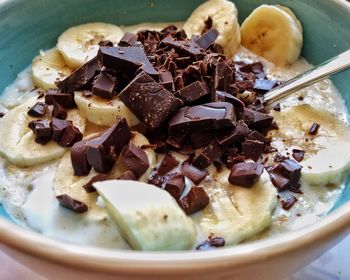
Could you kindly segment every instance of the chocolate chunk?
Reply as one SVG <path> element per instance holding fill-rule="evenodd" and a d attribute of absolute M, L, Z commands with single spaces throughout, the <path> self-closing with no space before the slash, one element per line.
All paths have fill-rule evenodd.
<path fill-rule="evenodd" d="M 29 115 L 33 117 L 40 117 L 44 116 L 47 110 L 48 105 L 42 102 L 37 102 L 36 104 L 31 107 L 27 113 Z"/>
<path fill-rule="evenodd" d="M 181 99 L 185 104 L 189 104 L 200 99 L 204 96 L 208 95 L 209 94 L 207 86 L 205 82 L 197 81 L 193 83 L 192 83 L 181 89 L 176 92 L 175 91 L 175 96 Z"/>
<path fill-rule="evenodd" d="M 216 90 L 228 92 L 230 85 L 232 81 L 233 73 L 232 69 L 229 66 L 225 61 L 220 61 L 222 62 L 217 63 L 215 70 L 214 79 L 214 89 Z"/>
<path fill-rule="evenodd" d="M 80 89 L 91 81 L 98 71 L 100 71 L 101 67 L 99 60 L 95 57 L 77 69 L 62 81 L 58 82 L 57 86 L 62 92 L 69 93 L 75 93 L 73 92 Z"/>
<path fill-rule="evenodd" d="M 263 164 L 258 163 L 246 162 L 242 162 L 234 165 L 231 170 L 228 180 L 231 184 L 236 185 L 243 187 L 249 188 L 253 186 L 258 180 L 263 172 L 264 168 Z"/>
<path fill-rule="evenodd" d="M 225 244 L 225 239 L 221 237 L 213 237 L 215 238 L 210 238 L 205 241 L 196 247 L 196 250 L 202 250 L 200 251 L 207 250 L 208 250 L 213 247 L 223 247 Z"/>
<path fill-rule="evenodd" d="M 191 57 L 187 56 L 185 57 L 178 57 L 174 59 L 174 61 L 177 67 L 181 69 L 187 68 L 191 63 L 192 65 L 192 62 Z"/>
<path fill-rule="evenodd" d="M 145 151 L 140 148 L 136 147 L 135 145 L 130 142 L 129 143 L 129 144 L 124 147 L 122 151 L 121 160 L 121 162 L 131 170 L 137 177 L 138 178 L 143 175 L 148 168 L 150 164 L 149 163 L 148 157 Z"/>
<path fill-rule="evenodd" d="M 52 118 L 53 117 L 58 119 L 62 119 L 63 120 L 67 118 L 67 112 L 65 108 L 61 105 L 58 103 L 54 101 L 53 104 Z"/>
<path fill-rule="evenodd" d="M 134 44 L 137 40 L 137 35 L 134 34 L 130 32 L 126 32 L 120 40 L 118 44 L 118 46 L 124 47 L 133 46 Z"/>
<path fill-rule="evenodd" d="M 35 142 L 36 142 L 43 145 L 47 143 L 51 140 L 52 135 L 52 131 L 49 122 L 46 120 L 37 120 L 29 122 L 28 127 L 32 130 L 35 135 Z"/>
<path fill-rule="evenodd" d="M 91 169 L 91 165 L 88 163 L 87 158 L 87 151 L 86 140 L 82 140 L 82 141 L 77 142 L 72 146 L 71 151 L 71 161 L 75 176 L 83 176 L 88 175 Z"/>
<path fill-rule="evenodd" d="M 166 138 L 166 143 L 172 147 L 176 149 L 181 149 L 186 135 L 169 135 L 167 139 Z"/>
<path fill-rule="evenodd" d="M 121 180 L 127 180 L 136 181 L 138 179 L 134 172 L 130 170 L 124 172 L 116 179 Z"/>
<path fill-rule="evenodd" d="M 99 42 L 98 45 L 102 47 L 108 47 L 106 46 L 111 47 L 115 46 L 114 45 L 113 42 L 112 42 L 108 40 L 103 40 Z"/>
<path fill-rule="evenodd" d="M 207 170 L 201 170 L 195 167 L 189 163 L 188 162 L 184 162 L 181 167 L 181 170 L 184 175 L 190 179 L 193 183 L 197 185 L 201 183 L 209 174 Z"/>
<path fill-rule="evenodd" d="M 280 112 L 281 110 L 280 103 L 277 103 L 273 108 L 274 111 L 276 111 Z"/>
<path fill-rule="evenodd" d="M 273 119 L 270 115 L 263 113 L 258 112 L 254 110 L 248 108 L 244 108 L 244 112 L 240 113 L 240 117 L 250 128 L 257 129 L 269 128 L 271 126 Z"/>
<path fill-rule="evenodd" d="M 159 71 L 159 75 L 160 83 L 163 87 L 170 91 L 175 91 L 175 87 L 172 75 L 170 71 L 166 70 L 162 69 L 164 70 Z"/>
<path fill-rule="evenodd" d="M 219 32 L 215 29 L 211 29 L 209 30 L 203 34 L 196 40 L 195 41 L 201 48 L 206 50 L 208 48 L 213 44 L 219 35 Z"/>
<path fill-rule="evenodd" d="M 112 99 L 113 97 L 113 92 L 115 85 L 115 78 L 103 72 L 102 72 L 96 76 L 94 81 L 93 84 L 92 91 L 93 95 L 95 95 L 105 99 Z"/>
<path fill-rule="evenodd" d="M 264 146 L 265 146 L 264 142 L 263 142 L 256 140 L 247 140 L 242 143 L 242 151 L 245 155 L 246 157 L 255 160 L 253 161 L 257 161 L 260 157 L 264 150 Z"/>
<path fill-rule="evenodd" d="M 157 173 L 162 176 L 163 175 L 164 175 L 179 165 L 179 161 L 174 158 L 171 154 L 166 154 L 159 167 L 158 168 Z"/>
<path fill-rule="evenodd" d="M 282 162 L 287 159 L 289 159 L 289 158 L 288 156 L 284 156 L 284 155 L 278 152 L 278 153 L 275 154 L 274 159 L 275 162 Z"/>
<path fill-rule="evenodd" d="M 211 17 L 209 16 L 204 22 L 205 26 L 202 32 L 203 33 L 207 32 L 208 30 L 212 29 L 212 26 L 213 22 Z"/>
<path fill-rule="evenodd" d="M 134 75 L 136 71 L 140 68 L 149 75 L 153 76 L 158 77 L 158 72 L 154 69 L 152 65 L 148 59 L 142 47 L 101 47 L 98 54 L 98 58 L 103 66 L 114 69 L 118 71 L 126 72 L 129 75 Z"/>
<path fill-rule="evenodd" d="M 0 118 L 3 118 L 5 115 L 5 113 L 1 112 L 0 113 Z"/>
<path fill-rule="evenodd" d="M 61 136 L 61 138 L 58 142 L 59 145 L 63 147 L 70 147 L 75 143 L 81 140 L 82 138 L 82 134 L 78 128 L 76 127 L 71 123 L 69 123 L 67 127 L 64 130 Z"/>
<path fill-rule="evenodd" d="M 305 151 L 303 150 L 297 149 L 293 149 L 292 151 L 292 155 L 294 159 L 298 162 L 301 162 L 303 160 L 305 153 Z"/>
<path fill-rule="evenodd" d="M 53 117 L 50 124 L 52 131 L 52 140 L 56 141 L 56 142 L 60 141 L 61 138 L 64 130 L 68 127 L 69 124 L 72 124 L 72 122 L 67 120 L 63 120 Z"/>
<path fill-rule="evenodd" d="M 128 143 L 131 138 L 131 133 L 126 121 L 125 118 L 117 117 L 115 124 L 100 135 L 92 139 L 87 140 L 87 158 L 88 162 L 97 172 L 104 173 L 108 173 L 112 168 L 115 162 L 123 147 Z"/>
<path fill-rule="evenodd" d="M 246 138 L 252 140 L 256 140 L 266 143 L 271 142 L 271 139 L 264 136 L 262 134 L 257 131 L 250 131 L 247 136 Z"/>
<path fill-rule="evenodd" d="M 92 91 L 88 90 L 83 90 L 82 93 L 83 97 L 88 98 L 89 98 L 93 96 Z"/>
<path fill-rule="evenodd" d="M 259 92 L 264 93 L 268 91 L 269 91 L 276 86 L 277 82 L 275 80 L 257 79 L 256 79 L 254 84 L 253 89 Z"/>
<path fill-rule="evenodd" d="M 96 191 L 97 190 L 93 187 L 93 183 L 98 182 L 104 181 L 108 179 L 108 176 L 105 174 L 98 174 L 96 175 L 90 179 L 87 183 L 82 186 L 85 190 L 87 193 L 91 193 Z"/>
<path fill-rule="evenodd" d="M 231 103 L 234 107 L 236 109 L 239 111 L 241 111 L 244 109 L 245 105 L 241 100 L 235 97 L 229 93 L 222 91 L 215 91 L 215 93 L 214 100 L 211 101 L 222 101 Z"/>
<path fill-rule="evenodd" d="M 232 144 L 236 142 L 240 142 L 244 140 L 244 137 L 248 135 L 250 131 L 248 127 L 244 122 L 243 120 L 239 120 L 236 124 L 236 127 L 232 129 L 223 130 L 217 134 L 216 139 L 220 145 L 228 145 Z"/>
<path fill-rule="evenodd" d="M 177 27 L 175 25 L 171 24 L 167 26 L 159 32 L 162 38 L 169 36 L 174 37 L 177 31 Z"/>
<path fill-rule="evenodd" d="M 211 142 L 213 138 L 213 134 L 207 131 L 197 131 L 199 132 L 192 133 L 190 136 L 190 140 L 192 145 L 195 149 L 206 146 Z"/>
<path fill-rule="evenodd" d="M 287 198 L 282 200 L 281 201 L 282 208 L 285 210 L 288 210 L 298 201 L 296 197 L 295 196 L 291 196 Z"/>
<path fill-rule="evenodd" d="M 209 203 L 209 198 L 204 188 L 200 187 L 192 187 L 188 194 L 184 197 L 178 201 L 179 205 L 184 211 L 187 215 L 189 215 L 201 210 L 206 207 Z"/>
<path fill-rule="evenodd" d="M 263 72 L 263 66 L 261 62 L 254 62 L 256 63 L 246 64 L 244 65 L 239 68 L 239 71 L 247 73 L 252 72 L 256 74 Z"/>
<path fill-rule="evenodd" d="M 203 150 L 194 160 L 192 164 L 196 167 L 200 169 L 202 169 L 206 168 L 223 154 L 224 151 L 217 142 L 216 140 L 213 140 L 210 144 L 206 146 Z"/>
<path fill-rule="evenodd" d="M 88 209 L 87 205 L 84 203 L 75 199 L 74 199 L 70 196 L 66 194 L 64 194 L 62 195 L 56 196 L 56 197 L 58 201 L 61 206 L 76 213 L 83 213 L 87 211 Z"/>
<path fill-rule="evenodd" d="M 205 54 L 202 49 L 198 46 L 196 42 L 191 40 L 187 41 L 175 41 L 173 38 L 169 37 L 165 37 L 161 42 L 161 44 L 175 49 L 179 54 L 185 56 L 189 56 L 193 59 L 195 60 L 199 60 L 204 58 Z"/>
<path fill-rule="evenodd" d="M 55 102 L 61 105 L 65 108 L 73 108 L 75 105 L 74 98 L 72 94 L 68 93 L 63 93 L 56 89 L 49 89 L 46 94 L 45 97 L 45 103 L 49 105 L 53 105 L 54 101 Z"/>
<path fill-rule="evenodd" d="M 269 145 L 265 147 L 264 152 L 264 153 L 268 154 L 269 153 L 273 153 L 278 151 L 278 149 L 272 146 Z"/>
<path fill-rule="evenodd" d="M 167 191 L 177 200 L 179 199 L 185 187 L 185 180 L 183 174 L 179 173 L 174 173 L 176 174 L 169 174 L 168 177 L 167 181 L 164 188 Z"/>
<path fill-rule="evenodd" d="M 299 189 L 300 185 L 299 180 L 301 176 L 301 172 L 302 166 L 296 162 L 290 159 L 287 159 L 282 162 L 268 170 L 268 171 L 270 175 L 271 181 L 276 188 L 280 191 L 284 191 L 288 189 Z"/>
<path fill-rule="evenodd" d="M 187 134 L 192 133 L 197 131 L 206 130 L 217 129 L 234 126 L 235 120 L 235 115 L 232 104 L 225 102 L 215 102 L 211 103 L 208 103 L 191 107 L 184 107 L 179 110 L 173 117 L 169 122 L 169 134 Z"/>
<path fill-rule="evenodd" d="M 153 172 L 149 177 L 147 181 L 147 183 L 154 185 L 161 188 L 164 188 L 166 183 L 167 182 L 169 177 L 167 176 L 159 176 L 157 172 Z"/>
<path fill-rule="evenodd" d="M 134 114 L 146 125 L 148 129 L 153 130 L 158 127 L 168 119 L 168 117 L 182 105 L 182 101 L 180 99 L 176 98 L 168 91 L 156 82 L 148 75 L 145 73 L 141 73 L 120 93 L 119 97 Z"/>
<path fill-rule="evenodd" d="M 320 125 L 316 123 L 313 123 L 310 128 L 308 133 L 311 135 L 316 135 L 319 129 Z"/>

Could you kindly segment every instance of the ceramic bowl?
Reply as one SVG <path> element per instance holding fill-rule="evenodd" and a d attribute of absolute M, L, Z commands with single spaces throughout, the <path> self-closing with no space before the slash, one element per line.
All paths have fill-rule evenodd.
<path fill-rule="evenodd" d="M 13 224 L 0 207 L 0 249 L 20 262 L 51 279 L 221 279 L 279 279 L 299 269 L 318 257 L 326 250 L 341 240 L 350 230 L 350 181 L 346 190 L 333 209 L 320 221 L 299 231 L 291 232 L 272 238 L 208 252 L 151 253 L 118 251 L 76 246 L 52 240 Z M 0 92 L 15 79 L 17 73 L 31 63 L 31 59 L 36 55 L 39 49 L 46 49 L 54 46 L 58 35 L 68 27 L 82 23 L 100 21 L 126 25 L 144 22 L 178 21 L 186 19 L 194 8 L 202 2 L 197 0 L 155 1 L 139 1 L 107 0 L 103 1 L 85 0 L 71 0 L 51 1 L 47 0 L 25 1 L 0 1 Z M 350 44 L 350 4 L 342 0 L 314 0 L 307 1 L 285 0 L 236 0 L 240 22 L 260 3 L 280 3 L 292 8 L 302 22 L 305 30 L 303 55 L 310 63 L 317 64 L 349 48 Z M 350 73 L 348 71 L 335 77 L 333 81 L 350 109 Z"/>

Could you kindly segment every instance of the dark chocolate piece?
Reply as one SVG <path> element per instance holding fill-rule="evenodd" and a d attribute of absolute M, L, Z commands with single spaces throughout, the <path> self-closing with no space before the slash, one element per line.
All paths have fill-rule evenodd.
<path fill-rule="evenodd" d="M 276 188 L 280 191 L 284 191 L 288 189 L 299 189 L 300 185 L 299 180 L 301 176 L 301 172 L 302 166 L 293 160 L 289 159 L 287 159 L 282 162 L 268 170 L 268 171 L 270 175 L 271 181 Z"/>
<path fill-rule="evenodd" d="M 93 96 L 92 91 L 88 90 L 83 90 L 82 92 L 82 96 L 86 98 L 89 98 Z"/>
<path fill-rule="evenodd" d="M 255 131 L 250 131 L 246 137 L 248 139 L 253 140 L 257 140 L 262 142 L 267 143 L 271 142 L 271 139 L 266 137 L 257 131 L 253 130 Z"/>
<path fill-rule="evenodd" d="M 282 162 L 287 159 L 289 159 L 289 158 L 288 156 L 284 156 L 284 155 L 278 152 L 277 152 L 274 157 L 274 161 L 277 162 Z"/>
<path fill-rule="evenodd" d="M 254 129 L 259 129 L 268 128 L 271 126 L 273 119 L 270 115 L 253 110 L 248 108 L 244 108 L 244 112 L 240 113 L 240 118 L 250 127 Z"/>
<path fill-rule="evenodd" d="M 58 88 L 63 92 L 68 93 L 75 93 L 73 92 L 80 89 L 91 81 L 98 71 L 100 71 L 101 67 L 99 60 L 95 57 L 77 69 L 67 77 L 63 80 L 57 83 Z"/>
<path fill-rule="evenodd" d="M 187 41 L 175 41 L 173 38 L 169 37 L 165 37 L 161 42 L 161 44 L 175 49 L 179 54 L 185 56 L 189 56 L 193 59 L 195 60 L 199 60 L 204 58 L 205 54 L 202 49 L 198 46 L 196 42 L 191 40 Z"/>
<path fill-rule="evenodd" d="M 113 91 L 116 83 L 115 82 L 115 78 L 103 72 L 102 72 L 96 76 L 94 81 L 93 84 L 92 91 L 93 95 L 95 95 L 105 99 L 112 99 L 113 97 Z"/>
<path fill-rule="evenodd" d="M 305 153 L 305 151 L 303 150 L 297 149 L 293 149 L 292 151 L 292 155 L 294 159 L 298 162 L 301 162 L 303 160 Z"/>
<path fill-rule="evenodd" d="M 236 142 L 240 142 L 244 140 L 245 136 L 247 136 L 248 135 L 250 131 L 248 127 L 243 120 L 239 120 L 238 122 L 237 120 L 236 126 L 235 128 L 222 131 L 221 132 L 217 134 L 216 139 L 220 145 L 227 145 L 232 144 Z"/>
<path fill-rule="evenodd" d="M 196 167 L 200 169 L 202 169 L 206 168 L 223 154 L 224 151 L 222 147 L 218 144 L 216 140 L 213 140 L 210 144 L 206 146 L 203 150 L 194 160 L 192 164 Z"/>
<path fill-rule="evenodd" d="M 148 157 L 145 151 L 140 148 L 136 147 L 135 145 L 130 142 L 122 149 L 121 161 L 126 167 L 134 173 L 137 177 L 138 178 L 143 175 L 148 168 L 150 164 L 149 163 Z"/>
<path fill-rule="evenodd" d="M 231 184 L 243 187 L 249 188 L 253 186 L 258 180 L 263 172 L 264 168 L 263 164 L 258 163 L 246 162 L 242 162 L 234 165 L 231 170 L 228 180 Z"/>
<path fill-rule="evenodd" d="M 53 104 L 52 117 L 63 120 L 67 118 L 67 111 L 63 106 L 58 103 L 54 101 Z"/>
<path fill-rule="evenodd" d="M 158 127 L 168 119 L 168 117 L 182 105 L 182 101 L 180 99 L 176 98 L 168 91 L 156 82 L 148 75 L 145 73 L 141 73 L 120 93 L 119 97 L 134 114 L 146 125 L 148 129 L 153 130 Z"/>
<path fill-rule="evenodd" d="M 181 170 L 184 175 L 190 179 L 193 183 L 197 185 L 201 183 L 209 174 L 207 170 L 201 170 L 195 167 L 189 163 L 188 162 L 184 162 L 181 167 Z"/>
<path fill-rule="evenodd" d="M 52 135 L 52 131 L 49 122 L 46 120 L 37 120 L 29 122 L 28 127 L 32 130 L 35 135 L 35 142 L 36 142 L 43 145 L 47 143 L 51 140 Z"/>
<path fill-rule="evenodd" d="M 188 194 L 184 197 L 182 198 L 178 201 L 179 205 L 184 211 L 187 215 L 189 215 L 201 210 L 206 207 L 209 203 L 209 198 L 204 188 L 200 187 L 192 187 Z"/>
<path fill-rule="evenodd" d="M 280 103 L 277 103 L 273 108 L 274 111 L 280 112 L 281 110 Z"/>
<path fill-rule="evenodd" d="M 320 125 L 316 123 L 313 123 L 310 128 L 308 133 L 311 135 L 316 135 L 319 129 Z"/>
<path fill-rule="evenodd" d="M 137 35 L 134 34 L 130 32 L 126 32 L 120 40 L 118 44 L 118 46 L 124 47 L 133 46 L 134 44 L 137 40 Z"/>
<path fill-rule="evenodd" d="M 91 169 L 91 165 L 88 163 L 87 158 L 87 151 L 86 140 L 82 140 L 82 141 L 77 142 L 72 146 L 71 151 L 71 161 L 75 176 L 84 176 L 88 175 Z"/>
<path fill-rule="evenodd" d="M 58 142 L 59 145 L 63 147 L 70 147 L 75 143 L 81 140 L 83 136 L 79 129 L 76 127 L 71 123 L 69 123 L 67 127 L 64 130 L 61 136 L 61 138 Z"/>
<path fill-rule="evenodd" d="M 253 161 L 257 161 L 260 157 L 264 150 L 265 145 L 264 142 L 263 142 L 256 140 L 247 140 L 242 143 L 242 151 L 245 155 L 247 159 L 248 158 L 255 160 Z"/>
<path fill-rule="evenodd" d="M 73 108 L 75 105 L 74 98 L 72 94 L 68 93 L 63 93 L 56 89 L 49 89 L 46 94 L 45 97 L 45 103 L 49 105 L 53 105 L 54 101 L 55 102 L 61 105 L 65 108 Z"/>
<path fill-rule="evenodd" d="M 76 213 L 83 213 L 87 211 L 88 209 L 87 205 L 84 203 L 75 199 L 74 199 L 70 196 L 66 194 L 64 194 L 62 195 L 56 196 L 57 199 L 60 205 L 61 206 Z"/>
<path fill-rule="evenodd" d="M 213 134 L 208 131 L 197 131 L 199 132 L 192 133 L 190 136 L 190 140 L 192 145 L 195 149 L 206 146 L 211 142 L 213 138 Z"/>
<path fill-rule="evenodd" d="M 233 73 L 232 69 L 229 66 L 225 61 L 221 61 L 219 62 L 218 62 L 215 68 L 214 79 L 214 89 L 216 90 L 228 92 L 230 85 L 232 81 Z"/>
<path fill-rule="evenodd" d="M 219 35 L 219 32 L 215 29 L 211 29 L 209 30 L 203 34 L 196 40 L 195 41 L 201 48 L 206 50 L 208 48 L 213 44 Z"/>
<path fill-rule="evenodd" d="M 205 130 L 217 129 L 234 126 L 235 122 L 235 115 L 232 104 L 225 102 L 215 102 L 211 103 L 208 103 L 191 107 L 184 107 L 179 110 L 172 118 L 169 122 L 169 134 L 186 134 L 193 133 L 198 131 Z"/>
<path fill-rule="evenodd" d="M 177 200 L 179 199 L 185 187 L 185 182 L 184 175 L 180 173 L 176 173 L 174 174 L 170 174 L 166 177 L 168 177 L 166 181 L 164 189 L 168 192 Z"/>
<path fill-rule="evenodd" d="M 128 143 L 131 138 L 131 133 L 126 121 L 125 118 L 117 117 L 115 124 L 100 135 L 92 139 L 87 140 L 87 159 L 89 163 L 97 172 L 104 173 L 108 173 L 112 168 L 115 162 L 123 147 Z"/>
<path fill-rule="evenodd" d="M 221 237 L 213 237 L 215 238 L 210 238 L 205 241 L 196 247 L 196 250 L 201 250 L 201 251 L 205 250 L 209 250 L 213 247 L 223 247 L 225 244 L 225 239 Z"/>
<path fill-rule="evenodd" d="M 60 141 L 62 135 L 64 130 L 68 127 L 68 125 L 72 123 L 72 122 L 67 120 L 63 120 L 53 117 L 51 121 L 50 125 L 52 129 L 52 140 L 56 141 L 56 142 Z"/>
<path fill-rule="evenodd" d="M 108 179 L 108 176 L 105 174 L 98 174 L 96 175 L 90 179 L 87 183 L 82 186 L 85 190 L 87 193 L 91 193 L 96 191 L 97 190 L 93 187 L 93 183 L 98 182 L 104 181 Z"/>
<path fill-rule="evenodd" d="M 231 103 L 234 107 L 236 109 L 239 111 L 241 111 L 244 109 L 245 105 L 241 100 L 235 97 L 229 93 L 222 91 L 216 91 L 215 94 L 213 102 L 214 101 L 222 101 Z"/>
<path fill-rule="evenodd" d="M 149 75 L 157 77 L 158 73 L 153 67 L 146 55 L 142 47 L 135 47 L 101 47 L 98 54 L 98 58 L 103 66 L 127 73 L 130 75 L 134 75 L 136 71 L 140 68 Z"/>
<path fill-rule="evenodd" d="M 127 180 L 136 181 L 138 179 L 134 172 L 130 170 L 128 170 L 124 172 L 116 179 L 121 180 Z"/>
<path fill-rule="evenodd" d="M 254 84 L 253 89 L 259 92 L 264 93 L 269 91 L 276 86 L 277 82 L 275 80 L 257 79 L 256 79 Z"/>
<path fill-rule="evenodd" d="M 160 83 L 163 87 L 172 92 L 175 91 L 175 87 L 172 75 L 170 71 L 164 69 L 159 71 L 159 77 Z"/>
<path fill-rule="evenodd" d="M 179 165 L 179 161 L 174 158 L 171 154 L 166 154 L 159 167 L 158 168 L 157 173 L 162 176 L 164 175 Z"/>
<path fill-rule="evenodd" d="M 3 118 L 5 115 L 5 113 L 1 112 L 0 113 L 0 118 Z"/>
<path fill-rule="evenodd" d="M 101 47 L 105 47 L 109 46 L 107 47 L 112 47 L 114 46 L 113 42 L 112 42 L 108 40 L 103 40 L 101 41 L 97 44 Z"/>
<path fill-rule="evenodd" d="M 33 117 L 43 117 L 45 114 L 47 110 L 48 105 L 42 102 L 38 102 L 30 108 L 27 113 L 29 115 Z"/>
<path fill-rule="evenodd" d="M 294 206 L 294 205 L 298 200 L 295 196 L 291 196 L 287 198 L 282 200 L 281 201 L 282 208 L 285 210 L 288 210 Z"/>
<path fill-rule="evenodd" d="M 189 104 L 200 99 L 201 98 L 209 94 L 207 86 L 205 82 L 197 81 L 195 82 L 190 84 L 181 89 L 176 92 L 175 91 L 175 96 L 181 99 L 185 104 Z"/>
<path fill-rule="evenodd" d="M 247 73 L 252 72 L 256 74 L 263 72 L 263 66 L 261 62 L 254 62 L 256 63 L 246 64 L 244 65 L 239 68 L 239 71 Z"/>

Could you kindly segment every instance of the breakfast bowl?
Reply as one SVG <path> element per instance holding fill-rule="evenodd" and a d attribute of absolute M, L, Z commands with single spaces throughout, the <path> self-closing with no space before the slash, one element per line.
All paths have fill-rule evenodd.
<path fill-rule="evenodd" d="M 327 209 L 310 222 L 306 220 L 304 226 L 256 239 L 214 250 L 198 251 L 143 252 L 74 244 L 53 239 L 14 223 L 0 203 L 0 249 L 14 259 L 49 279 L 93 279 L 97 277 L 101 279 L 236 279 L 283 279 L 314 260 L 345 237 L 350 231 L 350 183 L 348 178 L 338 191 L 336 198 Z M 40 50 L 55 47 L 59 35 L 70 27 L 91 22 L 103 22 L 123 26 L 150 22 L 154 23 L 161 22 L 175 23 L 185 21 L 203 1 L 102 1 L 61 1 L 56 3 L 42 0 L 34 1 L 1 1 L 0 8 L 0 32 L 1 36 L 0 49 L 1 66 L 0 71 L 0 93 L 16 79 L 17 74 L 27 67 Z M 341 0 L 303 1 L 283 0 L 278 1 L 266 0 L 264 4 L 280 4 L 290 8 L 302 23 L 303 29 L 303 47 L 301 55 L 311 64 L 316 65 L 341 53 L 350 47 L 349 21 L 350 13 L 350 3 Z M 350 72 L 346 71 L 333 77 L 332 81 L 344 101 L 345 107 L 350 108 L 349 82 Z M 235 4 L 238 11 L 238 19 L 241 24 L 261 2 L 236 0 Z M 37 209 L 45 211 L 45 201 L 35 200 Z M 75 238 L 84 239 L 85 231 L 75 233 Z M 37 222 L 44 216 L 36 216 Z M 5 183 L 0 179 L 0 188 Z M 318 100 L 312 100 L 316 105 Z"/>

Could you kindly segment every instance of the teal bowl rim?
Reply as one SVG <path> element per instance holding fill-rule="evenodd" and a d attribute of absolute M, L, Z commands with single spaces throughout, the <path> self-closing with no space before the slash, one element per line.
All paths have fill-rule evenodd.
<path fill-rule="evenodd" d="M 140 276 L 146 273 L 171 273 L 175 274 L 180 273 L 203 273 L 219 269 L 257 263 L 267 259 L 275 258 L 287 253 L 300 252 L 318 244 L 329 243 L 350 232 L 350 200 L 339 208 L 333 211 L 321 220 L 302 229 L 261 240 L 212 251 L 200 252 L 189 251 L 177 252 L 146 252 L 104 249 L 95 247 L 75 245 L 54 240 L 35 232 L 23 228 L 0 217 L 0 241 L 5 247 L 39 259 L 70 267 L 85 269 L 88 267 L 97 271 L 116 273 L 132 273 Z M 341 9 L 345 9 L 350 13 L 350 3 L 343 0 L 330 0 Z M 6 0 L 1 3 L 0 7 L 15 5 L 18 0 Z"/>

